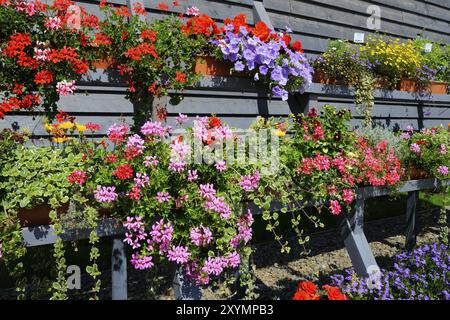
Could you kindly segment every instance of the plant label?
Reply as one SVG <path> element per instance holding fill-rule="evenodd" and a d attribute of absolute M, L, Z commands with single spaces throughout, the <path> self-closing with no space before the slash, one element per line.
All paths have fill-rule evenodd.
<path fill-rule="evenodd" d="M 354 33 L 354 43 L 364 43 L 365 34 L 363 33 Z"/>
<path fill-rule="evenodd" d="M 428 53 L 432 51 L 432 43 L 425 43 L 424 48 L 424 52 L 427 52 Z"/>

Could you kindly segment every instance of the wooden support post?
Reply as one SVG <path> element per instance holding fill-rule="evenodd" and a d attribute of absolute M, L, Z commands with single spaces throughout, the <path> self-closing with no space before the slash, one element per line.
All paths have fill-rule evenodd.
<path fill-rule="evenodd" d="M 173 280 L 173 288 L 175 299 L 180 300 L 201 300 L 202 296 L 201 292 L 200 287 L 193 284 L 185 278 L 183 272 L 182 268 L 177 268 Z"/>
<path fill-rule="evenodd" d="M 405 246 L 406 250 L 411 250 L 415 247 L 416 243 L 416 233 L 417 229 L 416 224 L 416 213 L 418 205 L 419 197 L 419 191 L 409 191 L 407 199 L 406 219 L 406 223 L 407 223 L 405 235 L 406 235 Z"/>
<path fill-rule="evenodd" d="M 114 237 L 112 239 L 112 260 L 111 258 L 112 266 L 111 272 L 112 274 L 112 300 L 128 300 L 127 287 L 127 265 L 124 244 L 122 238 Z"/>
<path fill-rule="evenodd" d="M 260 21 L 264 22 L 269 29 L 274 30 L 274 28 L 268 15 L 263 3 L 259 1 L 253 1 L 253 11 L 254 21 L 255 25 L 258 21 Z"/>
<path fill-rule="evenodd" d="M 350 258 L 357 274 L 364 277 L 370 276 L 380 271 L 364 233 L 363 227 L 364 217 L 364 199 L 362 196 L 357 198 L 353 216 L 350 220 L 346 214 L 337 215 L 338 223 L 338 227 Z"/>

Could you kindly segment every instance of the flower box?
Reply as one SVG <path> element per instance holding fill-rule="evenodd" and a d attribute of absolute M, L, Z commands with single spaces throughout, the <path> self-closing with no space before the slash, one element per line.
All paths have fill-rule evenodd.
<path fill-rule="evenodd" d="M 197 56 L 195 59 L 195 73 L 202 75 L 219 76 L 248 77 L 249 75 L 244 72 L 238 72 L 231 70 L 233 66 L 230 62 L 226 61 L 221 61 L 211 56 Z"/>
<path fill-rule="evenodd" d="M 410 92 L 416 92 L 417 90 L 417 81 L 412 79 L 404 78 L 399 82 L 397 89 L 401 91 Z"/>
<path fill-rule="evenodd" d="M 379 77 L 378 79 L 377 77 L 373 83 L 374 90 L 375 89 L 388 89 L 390 87 L 389 83 L 389 79 L 388 79 L 385 77 Z"/>
<path fill-rule="evenodd" d="M 338 85 L 339 83 L 340 82 L 336 79 L 327 75 L 323 71 L 317 70 L 315 70 L 313 76 L 313 82 L 316 83 L 331 85 Z"/>
<path fill-rule="evenodd" d="M 447 92 L 448 83 L 447 82 L 437 81 L 431 81 L 430 88 L 431 93 L 436 94 L 446 94 Z"/>
<path fill-rule="evenodd" d="M 416 180 L 421 179 L 430 178 L 430 174 L 423 169 L 418 167 L 412 166 L 410 167 L 408 167 L 405 173 L 405 177 L 407 181 L 410 180 Z"/>
<path fill-rule="evenodd" d="M 32 227 L 51 224 L 51 221 L 49 215 L 52 208 L 47 204 L 42 204 L 32 208 L 20 208 L 18 212 L 18 218 L 22 227 Z M 111 210 L 104 208 L 98 208 L 98 217 L 107 217 L 111 216 Z M 69 204 L 64 204 L 56 210 L 58 215 L 59 216 L 66 213 L 69 209 Z"/>
<path fill-rule="evenodd" d="M 18 216 L 20 223 L 22 227 L 30 227 L 42 225 L 47 225 L 51 223 L 49 216 L 50 211 L 52 210 L 50 206 L 46 204 L 42 204 L 32 208 L 20 208 L 18 212 Z M 68 204 L 65 204 L 57 209 L 58 216 L 68 211 Z"/>

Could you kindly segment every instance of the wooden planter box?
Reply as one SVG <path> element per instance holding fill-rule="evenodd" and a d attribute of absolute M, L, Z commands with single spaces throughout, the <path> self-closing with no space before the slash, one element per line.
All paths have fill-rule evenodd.
<path fill-rule="evenodd" d="M 34 208 L 29 209 L 27 208 L 20 208 L 18 212 L 18 216 L 20 223 L 22 227 L 32 227 L 42 225 L 49 225 L 51 221 L 50 222 L 49 214 L 52 209 L 49 205 L 45 204 L 41 204 Z M 68 204 L 65 204 L 60 207 L 57 210 L 58 215 L 63 214 L 68 211 Z"/>
<path fill-rule="evenodd" d="M 239 77 L 249 77 L 249 74 L 245 72 L 237 72 L 231 70 L 233 66 L 231 62 L 225 61 L 220 61 L 215 58 L 211 56 L 197 56 L 195 59 L 195 67 L 194 69 L 195 73 L 202 75 L 217 76 L 230 77 L 228 76 Z"/>
<path fill-rule="evenodd" d="M 329 85 L 341 85 L 340 81 L 334 78 L 330 77 L 329 77 L 323 72 L 319 70 L 315 70 L 313 76 L 313 82 L 316 83 L 324 84 Z"/>
<path fill-rule="evenodd" d="M 22 227 L 33 227 L 45 225 L 50 225 L 51 221 L 49 217 L 50 211 L 53 209 L 47 204 L 41 204 L 36 207 L 28 209 L 29 208 L 20 208 L 18 212 L 18 218 Z M 102 218 L 111 216 L 111 212 L 109 209 L 100 208 L 98 211 L 98 215 Z M 57 209 L 58 216 L 65 214 L 69 208 L 69 204 L 65 204 Z"/>
<path fill-rule="evenodd" d="M 406 170 L 405 175 L 406 179 L 409 180 L 414 180 L 430 178 L 430 174 L 421 168 L 417 167 L 410 167 Z"/>

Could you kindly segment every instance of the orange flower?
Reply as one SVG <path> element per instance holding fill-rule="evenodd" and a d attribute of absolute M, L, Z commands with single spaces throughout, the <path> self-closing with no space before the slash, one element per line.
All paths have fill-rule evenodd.
<path fill-rule="evenodd" d="M 42 71 L 37 72 L 35 76 L 34 81 L 37 85 L 43 85 L 51 83 L 53 80 L 53 73 L 50 71 L 46 70 L 42 70 Z"/>
<path fill-rule="evenodd" d="M 126 6 L 121 6 L 115 9 L 116 16 L 117 15 L 127 17 L 131 16 L 130 11 Z"/>
<path fill-rule="evenodd" d="M 260 21 L 255 25 L 255 27 L 253 31 L 254 35 L 258 37 L 261 41 L 265 42 L 269 39 L 270 31 L 270 30 L 264 22 Z"/>
<path fill-rule="evenodd" d="M 140 37 L 143 39 L 147 39 L 151 41 L 151 42 L 155 42 L 156 40 L 156 33 L 153 31 L 149 29 L 142 31 Z"/>
<path fill-rule="evenodd" d="M 111 45 L 112 43 L 111 39 L 106 35 L 100 32 L 101 33 L 96 33 L 93 42 L 94 44 L 99 46 L 104 45 Z"/>
<path fill-rule="evenodd" d="M 185 74 L 180 71 L 176 71 L 175 80 L 176 81 L 184 84 L 185 82 L 186 84 L 186 74 Z"/>
<path fill-rule="evenodd" d="M 297 290 L 299 291 L 303 291 L 310 295 L 316 295 L 317 293 L 317 288 L 315 284 L 313 282 L 309 281 L 303 281 L 298 284 L 298 286 Z"/>
<path fill-rule="evenodd" d="M 146 11 L 144 7 L 143 7 L 141 3 L 135 3 L 133 6 L 133 10 L 136 14 L 141 15 L 146 15 Z"/>
<path fill-rule="evenodd" d="M 293 300 L 320 300 L 320 296 L 316 295 L 311 295 L 304 291 L 297 291 L 294 295 Z"/>
<path fill-rule="evenodd" d="M 323 286 L 323 287 L 327 292 L 328 300 L 348 300 L 348 299 L 339 289 L 339 288 L 327 285 Z"/>

